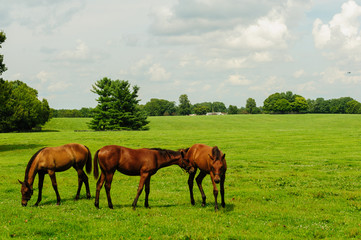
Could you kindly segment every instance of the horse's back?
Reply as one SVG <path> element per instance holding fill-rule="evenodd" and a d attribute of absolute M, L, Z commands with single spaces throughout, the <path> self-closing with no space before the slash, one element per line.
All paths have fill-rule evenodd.
<path fill-rule="evenodd" d="M 61 146 L 44 148 L 37 157 L 38 161 L 38 169 L 50 169 L 56 171 L 63 171 L 68 169 L 76 164 L 82 163 L 82 164 L 86 162 L 88 153 L 88 149 L 83 145 L 75 143 L 66 144 Z"/>
<path fill-rule="evenodd" d="M 103 147 L 99 150 L 98 155 L 99 164 L 103 170 L 112 172 L 117 170 L 124 174 L 134 176 L 140 175 L 142 171 L 152 170 L 156 168 L 156 155 L 157 151 L 149 149 L 144 148 L 140 149 L 133 149 L 121 146 L 115 145 L 108 145 Z"/>
<path fill-rule="evenodd" d="M 210 171 L 208 161 L 210 160 L 209 155 L 212 155 L 212 147 L 208 146 L 204 144 L 195 144 L 188 150 L 187 155 L 188 159 L 192 162 L 191 163 L 202 170 L 209 172 Z"/>

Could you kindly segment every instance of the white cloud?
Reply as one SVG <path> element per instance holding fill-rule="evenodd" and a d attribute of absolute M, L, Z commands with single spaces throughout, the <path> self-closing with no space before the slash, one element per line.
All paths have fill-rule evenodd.
<path fill-rule="evenodd" d="M 239 75 L 230 75 L 228 79 L 226 80 L 226 84 L 227 83 L 233 86 L 246 86 L 251 84 L 251 81 L 247 79 L 243 76 Z"/>
<path fill-rule="evenodd" d="M 299 70 L 295 72 L 294 72 L 293 76 L 296 78 L 300 78 L 301 77 L 305 74 L 305 71 L 302 69 Z"/>
<path fill-rule="evenodd" d="M 36 76 L 40 81 L 42 84 L 47 82 L 48 81 L 51 74 L 45 71 L 40 71 Z"/>
<path fill-rule="evenodd" d="M 159 64 L 153 64 L 149 69 L 148 73 L 151 81 L 164 81 L 169 80 L 170 74 Z"/>
<path fill-rule="evenodd" d="M 360 27 L 361 7 L 354 0 L 350 0 L 343 4 L 342 7 L 341 12 L 333 16 L 332 20 L 328 23 L 323 24 L 322 20 L 318 19 L 315 20 L 313 26 L 313 35 L 316 48 L 322 49 L 326 48 L 339 49 L 342 51 L 348 50 L 353 51 L 357 49 L 361 50 L 361 36 Z"/>
<path fill-rule="evenodd" d="M 58 81 L 60 82 L 56 82 L 51 84 L 46 88 L 51 92 L 59 92 L 63 91 L 67 89 L 73 84 L 69 83 L 62 81 Z"/>
<path fill-rule="evenodd" d="M 77 40 L 77 45 L 75 49 L 76 50 L 67 50 L 62 52 L 58 55 L 58 59 L 65 60 L 85 60 L 90 58 L 90 54 L 89 47 L 81 40 Z"/>

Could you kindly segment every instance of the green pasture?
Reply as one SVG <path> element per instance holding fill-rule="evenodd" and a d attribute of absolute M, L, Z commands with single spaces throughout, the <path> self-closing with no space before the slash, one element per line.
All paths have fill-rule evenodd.
<path fill-rule="evenodd" d="M 44 127 L 42 132 L 0 134 L 0 239 L 201 239 L 338 239 L 361 238 L 361 115 L 230 115 L 226 116 L 165 117 L 150 117 L 150 131 L 122 131 L 98 132 L 86 131 L 88 119 L 53 119 Z M 39 149 L 46 146 L 56 146 L 72 142 L 82 143 L 90 148 L 92 154 L 104 145 L 115 144 L 132 148 L 157 147 L 175 150 L 199 143 L 218 146 L 226 155 L 228 168 L 225 186 L 226 207 L 214 213 L 214 197 L 209 176 L 204 179 L 203 184 L 207 198 L 207 206 L 201 207 L 201 196 L 195 184 L 194 191 L 196 206 L 191 206 L 187 182 L 188 176 L 177 165 L 162 169 L 152 177 L 149 202 L 151 209 L 144 208 L 144 191 L 139 199 L 137 209 L 133 211 L 131 205 L 136 193 L 139 177 L 131 177 L 116 173 L 113 180 L 111 192 L 114 206 L 113 210 L 108 209 L 104 187 L 100 195 L 100 209 L 94 208 L 95 180 L 89 175 L 92 196 L 91 200 L 85 199 L 85 188 L 82 189 L 81 199 L 74 202 L 77 186 L 77 174 L 73 169 L 57 174 L 58 187 L 62 201 L 60 206 L 56 206 L 56 198 L 49 177 L 45 177 L 42 201 L 38 207 L 33 207 L 38 195 L 36 177 L 34 194 L 27 207 L 22 207 L 19 179 L 23 181 L 26 166 L 31 156 Z"/>

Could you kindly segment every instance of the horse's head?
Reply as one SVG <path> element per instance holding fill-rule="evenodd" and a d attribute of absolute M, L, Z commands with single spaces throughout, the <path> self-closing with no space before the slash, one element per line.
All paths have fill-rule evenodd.
<path fill-rule="evenodd" d="M 31 199 L 31 197 L 33 194 L 33 190 L 29 183 L 27 181 L 21 182 L 23 181 L 18 180 L 21 185 L 22 185 L 21 189 L 22 197 L 22 206 L 27 206 L 27 202 Z"/>
<path fill-rule="evenodd" d="M 225 174 L 226 168 L 225 154 L 222 154 L 218 148 L 217 146 L 216 146 L 212 148 L 212 155 L 209 154 L 210 159 L 211 159 L 210 163 L 211 169 L 211 174 L 213 174 L 215 184 L 220 182 L 221 175 L 222 176 Z"/>
<path fill-rule="evenodd" d="M 186 158 L 186 154 L 188 150 L 188 149 L 185 150 L 183 149 L 180 150 L 181 155 L 180 162 L 179 166 L 184 169 L 189 173 L 193 173 L 195 169 L 194 170 L 194 166 L 193 166 L 188 158 Z"/>

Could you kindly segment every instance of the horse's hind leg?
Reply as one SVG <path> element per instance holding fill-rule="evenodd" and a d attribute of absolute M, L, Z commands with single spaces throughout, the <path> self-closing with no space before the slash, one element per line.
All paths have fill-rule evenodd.
<path fill-rule="evenodd" d="M 141 174 L 139 185 L 137 190 L 137 194 L 132 204 L 133 209 L 135 210 L 137 203 L 139 197 L 143 189 L 145 183 L 148 177 L 150 177 L 149 174 L 150 173 L 143 173 L 145 174 Z"/>
<path fill-rule="evenodd" d="M 194 205 L 195 205 L 195 202 L 193 194 L 193 190 L 194 180 L 197 170 L 197 168 L 195 168 L 194 172 L 189 174 L 188 183 L 190 194 L 191 204 Z"/>
<path fill-rule="evenodd" d="M 109 208 L 112 209 L 113 209 L 113 206 L 110 194 L 112 180 L 114 173 L 115 172 L 110 172 L 110 173 L 108 172 L 105 177 L 105 188 L 107 196 L 108 204 Z"/>
<path fill-rule="evenodd" d="M 86 187 L 87 198 L 90 199 L 90 192 L 88 178 L 83 169 L 77 169 L 78 177 L 78 188 L 77 193 L 75 199 L 76 200 L 78 200 L 80 195 L 81 188 L 83 183 L 83 181 Z"/>
<path fill-rule="evenodd" d="M 57 205 L 61 205 L 60 204 L 61 199 L 58 191 L 56 179 L 55 172 L 52 170 L 48 170 L 48 173 L 51 179 L 53 188 L 56 194 L 57 198 Z"/>
<path fill-rule="evenodd" d="M 206 197 L 202 187 L 202 182 L 204 178 L 207 174 L 206 172 L 202 171 L 200 171 L 200 172 L 196 179 L 197 184 L 202 196 L 202 206 L 205 206 L 206 204 Z"/>
<path fill-rule="evenodd" d="M 95 207 L 99 208 L 99 199 L 100 191 L 104 183 L 105 179 L 105 175 L 102 171 L 101 174 L 101 175 L 98 181 L 97 182 L 96 189 L 95 204 L 94 202 Z"/>
<path fill-rule="evenodd" d="M 38 205 L 42 199 L 42 191 L 44 179 L 44 175 L 46 175 L 42 172 L 39 172 L 38 174 L 39 178 L 38 187 L 39 190 L 37 202 L 36 201 L 35 206 L 39 206 Z"/>

